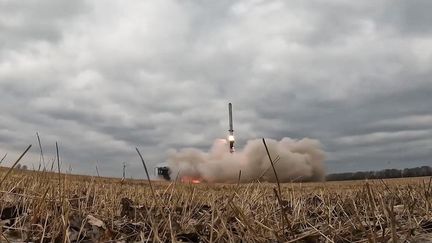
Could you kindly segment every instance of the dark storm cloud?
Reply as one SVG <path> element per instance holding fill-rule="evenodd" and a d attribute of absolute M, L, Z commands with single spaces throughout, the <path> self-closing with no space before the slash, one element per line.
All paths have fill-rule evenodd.
<path fill-rule="evenodd" d="M 430 35 L 432 32 L 432 27 L 429 23 L 432 21 L 432 17 L 429 13 L 429 9 L 432 8 L 432 2 L 425 0 L 418 0 L 410 1 L 398 0 L 396 1 L 390 1 L 385 4 L 386 9 L 380 20 L 388 23 L 393 26 L 394 29 L 402 34 L 420 35 L 421 36 L 426 35 Z"/>
<path fill-rule="evenodd" d="M 209 148 L 216 139 L 227 135 L 227 102 L 233 102 L 235 127 L 239 148 L 252 138 L 267 137 L 278 139 L 285 137 L 319 139 L 328 153 L 327 166 L 330 171 L 363 170 L 431 164 L 432 114 L 430 110 L 432 87 L 432 38 L 429 0 L 360 2 L 331 0 L 327 1 L 168 1 L 102 2 L 86 1 L 0 1 L 0 155 L 8 151 L 10 160 L 24 149 L 26 144 L 36 144 L 35 132 L 39 132 L 48 158 L 53 158 L 55 141 L 60 141 L 64 170 L 70 165 L 75 172 L 92 174 L 97 163 L 103 175 L 120 175 L 122 163 L 126 161 L 133 177 L 142 176 L 134 147 L 139 147 L 149 164 L 154 165 L 166 159 L 167 151 L 184 147 Z M 36 145 L 25 163 L 38 165 L 40 159 Z"/>
<path fill-rule="evenodd" d="M 32 0 L 23 2 L 17 1 L 0 1 L 0 10 L 1 14 L 0 21 L 0 47 L 2 47 L 2 51 L 6 51 L 22 47 L 22 45 L 27 45 L 29 41 L 35 42 L 39 41 L 56 42 L 61 39 L 61 28 L 66 26 L 68 21 L 78 16 L 82 13 L 86 11 L 85 7 L 82 1 L 57 1 L 53 0 L 39 1 Z"/>

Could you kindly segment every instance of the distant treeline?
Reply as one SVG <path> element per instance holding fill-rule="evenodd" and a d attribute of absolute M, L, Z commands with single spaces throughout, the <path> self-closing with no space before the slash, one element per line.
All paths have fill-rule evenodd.
<path fill-rule="evenodd" d="M 432 176 L 432 168 L 428 166 L 423 166 L 419 167 L 400 169 L 388 169 L 377 171 L 366 171 L 356 172 L 340 173 L 330 174 L 326 176 L 326 181 L 334 181 L 353 180 L 376 179 L 396 178 L 411 177 Z"/>
<path fill-rule="evenodd" d="M 21 164 L 17 164 L 15 167 L 16 169 L 27 170 L 28 170 L 28 169 L 27 165 L 22 165 L 21 167 Z"/>

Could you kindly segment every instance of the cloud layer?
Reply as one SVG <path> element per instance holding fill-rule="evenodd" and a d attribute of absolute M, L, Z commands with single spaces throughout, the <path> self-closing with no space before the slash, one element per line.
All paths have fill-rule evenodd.
<path fill-rule="evenodd" d="M 215 139 L 226 136 L 227 125 L 226 108 L 228 102 L 234 103 L 234 123 L 239 146 L 244 146 L 249 139 L 268 137 L 279 140 L 284 137 L 319 139 L 328 153 L 327 166 L 330 172 L 416 166 L 422 164 L 431 164 L 432 130 L 430 105 L 432 101 L 432 18 L 428 11 L 432 6 L 429 0 L 356 2 L 335 0 L 322 1 L 169 1 L 75 1 L 51 0 L 23 2 L 0 0 L 0 154 L 8 153 L 7 162 L 11 161 L 30 143 L 37 145 L 35 133 L 40 133 L 48 162 L 53 155 L 55 141 L 59 141 L 63 164 L 72 166 L 74 172 L 93 174 L 97 161 L 101 174 L 120 176 L 123 162 L 127 162 L 130 176 L 143 177 L 134 147 L 138 146 L 149 164 L 154 165 L 167 160 L 167 150 L 188 147 L 209 149 Z M 34 148 L 25 163 L 38 165 L 38 150 Z"/>

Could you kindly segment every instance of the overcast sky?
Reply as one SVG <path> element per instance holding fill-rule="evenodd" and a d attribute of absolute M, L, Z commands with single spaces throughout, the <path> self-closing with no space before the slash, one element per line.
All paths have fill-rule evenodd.
<path fill-rule="evenodd" d="M 10 165 L 29 143 L 34 147 L 22 163 L 38 167 L 39 159 L 36 132 L 40 133 L 47 165 L 54 156 L 55 141 L 59 142 L 63 169 L 71 167 L 74 173 L 94 174 L 97 161 L 101 175 L 121 176 L 122 162 L 127 162 L 129 176 L 143 177 L 143 170 L 135 150 L 137 146 L 150 166 L 165 161 L 168 150 L 189 147 L 208 149 L 215 139 L 225 137 L 228 129 L 227 104 L 232 101 L 234 108 L 234 127 L 239 148 L 249 139 L 264 137 L 279 139 L 286 137 L 299 138 L 308 137 L 320 140 L 327 155 L 326 165 L 328 172 L 368 170 L 432 165 L 432 0 L 385 0 L 363 1 L 341 0 L 242 1 L 214 0 L 195 1 L 181 0 L 130 1 L 34 0 L 21 1 L 0 0 L 0 157 L 8 153 L 5 164 Z"/>

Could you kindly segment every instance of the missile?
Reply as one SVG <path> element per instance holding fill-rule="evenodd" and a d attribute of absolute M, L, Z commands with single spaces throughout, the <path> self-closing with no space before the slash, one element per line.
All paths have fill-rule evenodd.
<path fill-rule="evenodd" d="M 234 148 L 234 142 L 235 142 L 233 126 L 232 111 L 232 104 L 230 103 L 228 104 L 229 114 L 229 130 L 228 140 L 231 154 L 232 153 L 235 151 Z"/>

